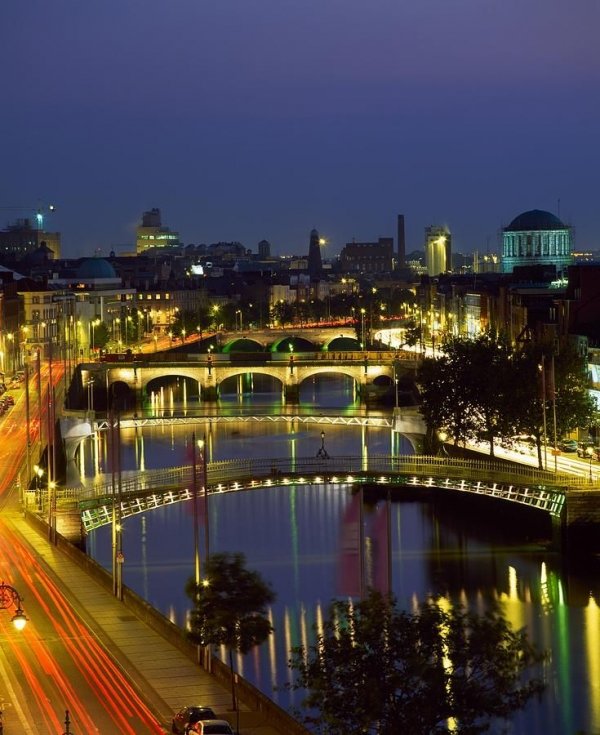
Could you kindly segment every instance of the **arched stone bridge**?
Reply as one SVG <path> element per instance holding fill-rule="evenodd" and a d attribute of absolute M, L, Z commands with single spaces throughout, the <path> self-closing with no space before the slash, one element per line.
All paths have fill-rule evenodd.
<path fill-rule="evenodd" d="M 236 460 L 210 463 L 207 468 L 208 503 L 213 495 L 226 492 L 236 492 L 281 485 L 330 484 L 436 488 L 494 498 L 538 509 L 554 519 L 562 519 L 568 487 L 588 487 L 586 479 L 493 462 L 422 456 L 381 456 L 357 457 L 278 459 Z M 59 491 L 60 505 L 78 509 L 86 532 L 112 522 L 113 504 L 120 502 L 122 518 L 174 503 L 190 500 L 193 496 L 194 486 L 191 465 L 161 470 L 127 473 L 122 476 L 118 496 L 109 482 Z M 197 488 L 203 487 L 202 473 L 198 471 Z"/>
<path fill-rule="evenodd" d="M 107 394 L 113 385 L 124 384 L 141 398 L 153 381 L 170 376 L 187 378 L 197 382 L 199 396 L 212 401 L 218 396 L 221 383 L 225 380 L 250 373 L 267 375 L 280 381 L 287 400 L 297 399 L 300 384 L 305 380 L 321 374 L 332 374 L 344 375 L 354 380 L 362 396 L 366 399 L 379 388 L 390 387 L 402 374 L 414 373 L 419 363 L 419 356 L 412 352 L 402 351 L 327 352 L 293 353 L 286 354 L 273 352 L 216 354 L 191 354 L 174 356 L 167 353 L 146 354 L 132 356 L 129 362 L 84 364 L 80 366 L 82 387 L 90 384 L 105 387 Z"/>

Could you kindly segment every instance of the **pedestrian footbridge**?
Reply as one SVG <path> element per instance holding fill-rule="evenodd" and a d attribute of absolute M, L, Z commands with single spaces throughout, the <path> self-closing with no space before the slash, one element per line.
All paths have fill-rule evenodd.
<path fill-rule="evenodd" d="M 66 488 L 58 491 L 59 508 L 78 510 L 85 533 L 113 521 L 116 513 L 120 519 L 174 503 L 192 500 L 197 492 L 207 503 L 216 494 L 245 491 L 276 486 L 298 486 L 314 484 L 357 486 L 366 485 L 389 489 L 393 493 L 400 488 L 435 488 L 493 498 L 537 509 L 555 518 L 561 518 L 568 488 L 587 485 L 586 479 L 542 471 L 522 466 L 490 461 L 464 460 L 444 457 L 375 455 L 368 457 L 317 457 L 292 459 L 261 459 L 220 461 L 207 464 L 206 473 L 200 463 L 195 477 L 191 466 L 123 473 L 120 478 L 107 476 L 105 481 L 75 488 Z M 203 491 L 205 483 L 208 491 L 205 497 Z"/>

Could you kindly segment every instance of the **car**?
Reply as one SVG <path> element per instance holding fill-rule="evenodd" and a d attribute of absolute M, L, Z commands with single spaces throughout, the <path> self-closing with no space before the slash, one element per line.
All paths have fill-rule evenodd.
<path fill-rule="evenodd" d="M 4 400 L 8 406 L 14 406 L 15 402 L 14 397 L 11 395 L 9 394 L 4 397 Z"/>
<path fill-rule="evenodd" d="M 209 707 L 201 705 L 192 705 L 183 708 L 174 715 L 172 722 L 172 732 L 176 735 L 181 735 L 188 732 L 191 726 L 202 720 L 216 720 L 216 713 Z"/>
<path fill-rule="evenodd" d="M 558 443 L 558 448 L 563 452 L 568 453 L 572 452 L 576 452 L 578 447 L 578 442 L 573 439 L 565 439 Z"/>
<path fill-rule="evenodd" d="M 576 451 L 578 457 L 588 457 L 592 454 L 594 449 L 594 445 L 589 442 L 578 442 Z"/>
<path fill-rule="evenodd" d="M 234 735 L 234 732 L 230 724 L 224 720 L 212 719 L 214 720 L 201 720 L 194 724 L 189 730 L 190 733 L 198 733 L 201 735 Z"/>

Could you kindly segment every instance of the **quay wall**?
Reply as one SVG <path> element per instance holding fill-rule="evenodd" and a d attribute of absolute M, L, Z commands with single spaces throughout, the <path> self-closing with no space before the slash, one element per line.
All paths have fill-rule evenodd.
<path fill-rule="evenodd" d="M 173 623 L 133 591 L 124 585 L 122 601 L 125 607 L 198 665 L 198 647 L 187 640 L 184 632 L 180 627 Z M 282 733 L 289 735 L 310 735 L 309 731 L 284 710 L 242 677 L 237 675 L 236 693 L 240 701 L 253 711 L 260 712 L 265 718 L 266 722 Z M 93 579 L 112 593 L 112 575 L 80 549 L 57 533 L 56 544 L 58 549 L 72 560 Z M 231 677 L 229 667 L 212 654 L 210 664 L 210 673 L 226 688 L 230 687 Z M 26 519 L 41 535 L 48 536 L 48 525 L 34 514 L 26 512 Z"/>

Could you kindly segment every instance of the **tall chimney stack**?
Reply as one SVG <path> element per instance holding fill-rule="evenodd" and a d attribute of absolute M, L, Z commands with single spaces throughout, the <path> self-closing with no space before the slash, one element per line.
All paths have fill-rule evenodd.
<path fill-rule="evenodd" d="M 397 244 L 398 264 L 398 268 L 403 268 L 405 265 L 405 232 L 404 215 L 400 213 L 397 218 Z"/>

